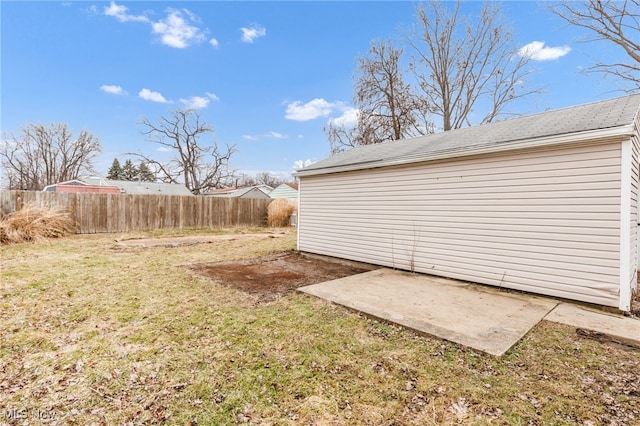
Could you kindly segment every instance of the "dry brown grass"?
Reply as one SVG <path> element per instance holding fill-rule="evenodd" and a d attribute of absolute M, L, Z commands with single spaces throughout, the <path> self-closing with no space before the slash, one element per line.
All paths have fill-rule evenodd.
<path fill-rule="evenodd" d="M 28 205 L 17 211 L 0 218 L 0 244 L 11 244 L 34 241 L 36 242 L 45 240 L 51 238 L 56 238 L 65 236 L 75 232 L 76 224 L 66 211 L 58 209 L 47 209 Z"/>
<path fill-rule="evenodd" d="M 257 303 L 260 299 L 194 272 L 190 265 L 248 259 L 295 249 L 297 232 L 289 230 L 284 238 L 244 238 L 184 246 L 122 247 L 113 234 L 76 235 L 42 244 L 13 244 L 0 248 L 0 424 L 142 425 L 232 425 L 236 424 L 291 425 L 638 425 L 640 421 L 640 353 L 580 336 L 574 328 L 543 321 L 500 358 L 381 322 L 303 294 L 293 292 L 270 303 Z M 120 239 L 197 235 L 194 231 L 170 230 L 122 235 Z M 228 234 L 236 230 L 210 230 L 207 234 Z"/>
<path fill-rule="evenodd" d="M 290 225 L 290 219 L 293 212 L 297 210 L 297 208 L 295 204 L 284 198 L 278 198 L 271 202 L 268 207 L 268 227 L 285 227 Z"/>

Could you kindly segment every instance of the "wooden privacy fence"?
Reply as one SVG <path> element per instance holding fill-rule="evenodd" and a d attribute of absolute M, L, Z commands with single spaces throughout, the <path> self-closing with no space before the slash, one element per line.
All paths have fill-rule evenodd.
<path fill-rule="evenodd" d="M 102 233 L 121 232 L 167 228 L 211 228 L 257 226 L 265 226 L 270 199 L 248 199 L 196 196 L 150 195 L 79 193 L 67 193 L 28 191 L 14 191 L 2 190 L 0 194 L 0 213 L 7 214 L 21 209 L 25 204 L 43 208 L 59 208 L 69 212 L 78 225 L 78 233 Z"/>

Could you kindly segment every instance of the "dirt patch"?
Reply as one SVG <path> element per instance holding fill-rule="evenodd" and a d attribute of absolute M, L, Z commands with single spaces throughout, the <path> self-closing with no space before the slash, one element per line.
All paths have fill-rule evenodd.
<path fill-rule="evenodd" d="M 260 302 L 269 302 L 291 292 L 300 287 L 349 276 L 371 270 L 353 266 L 307 257 L 295 252 L 282 253 L 251 259 L 239 261 L 190 265 L 191 269 L 223 284 L 257 296 Z"/>
<path fill-rule="evenodd" d="M 605 334 L 600 332 L 589 330 L 581 328 L 577 328 L 576 332 L 579 336 L 597 341 L 603 344 L 615 347 L 624 350 L 629 351 L 636 350 L 634 351 L 640 350 L 640 344 L 636 342 L 619 338 Z"/>
<path fill-rule="evenodd" d="M 234 234 L 220 235 L 198 236 L 176 237 L 165 237 L 141 239 L 129 239 L 116 241 L 118 245 L 126 247 L 175 247 L 206 243 L 212 243 L 222 241 L 231 241 L 251 239 L 281 238 L 288 235 L 285 233 L 254 233 L 250 234 Z"/>

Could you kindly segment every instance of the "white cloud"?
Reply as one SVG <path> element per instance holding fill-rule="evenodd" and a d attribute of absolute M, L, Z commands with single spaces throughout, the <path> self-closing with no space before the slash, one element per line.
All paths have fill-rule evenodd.
<path fill-rule="evenodd" d="M 289 137 L 281 133 L 273 131 L 270 131 L 268 135 L 269 137 L 277 139 L 286 139 Z"/>
<path fill-rule="evenodd" d="M 118 5 L 112 0 L 108 7 L 104 6 L 104 11 L 105 15 L 114 17 L 120 22 L 149 22 L 149 20 L 146 16 L 142 15 L 134 15 L 128 14 L 128 8 L 125 6 Z"/>
<path fill-rule="evenodd" d="M 102 85 L 101 87 L 100 85 L 100 90 L 106 93 L 108 93 L 118 95 L 123 95 L 127 92 L 123 90 L 121 86 L 115 85 Z"/>
<path fill-rule="evenodd" d="M 188 99 L 184 98 L 179 99 L 180 102 L 190 109 L 200 109 L 205 108 L 209 105 L 210 101 L 219 101 L 219 97 L 216 94 L 205 91 L 206 97 L 200 96 L 193 96 Z"/>
<path fill-rule="evenodd" d="M 297 137 L 298 139 L 302 139 L 305 137 L 301 134 L 298 134 Z"/>
<path fill-rule="evenodd" d="M 163 96 L 163 95 L 158 92 L 155 92 L 145 88 L 143 88 L 138 94 L 139 97 L 145 100 L 161 103 L 167 103 L 170 102 L 166 100 Z"/>
<path fill-rule="evenodd" d="M 526 56 L 536 61 L 545 61 L 554 60 L 566 55 L 570 52 L 571 48 L 567 46 L 551 47 L 545 47 L 545 42 L 534 41 L 524 46 L 519 49 L 518 54 L 521 56 Z"/>
<path fill-rule="evenodd" d="M 295 160 L 293 168 L 296 170 L 298 170 L 308 166 L 314 163 L 312 160 L 308 159 L 306 160 Z"/>
<path fill-rule="evenodd" d="M 198 25 L 202 23 L 199 17 L 188 10 L 183 8 L 179 10 L 171 8 L 166 9 L 166 17 L 156 22 L 152 21 L 145 15 L 135 15 L 129 14 L 126 6 L 116 4 L 115 1 L 111 1 L 109 6 L 104 8 L 104 14 L 115 18 L 120 22 L 144 22 L 150 24 L 152 29 L 152 34 L 159 34 L 161 43 L 167 46 L 177 48 L 184 48 L 205 41 L 207 37 L 208 29 L 201 29 Z M 210 38 L 208 43 L 217 48 L 219 44 L 218 40 L 214 38 Z M 95 6 L 91 6 L 89 10 L 95 9 Z"/>
<path fill-rule="evenodd" d="M 205 39 L 205 35 L 201 29 L 191 23 L 200 21 L 197 17 L 186 9 L 181 10 L 167 9 L 168 16 L 165 19 L 152 24 L 153 33 L 160 35 L 162 43 L 168 46 L 176 48 L 184 48 L 194 43 L 200 43 Z"/>
<path fill-rule="evenodd" d="M 321 98 L 317 98 L 304 104 L 300 101 L 296 101 L 287 105 L 285 117 L 287 119 L 298 121 L 306 121 L 330 115 L 335 110 L 344 110 L 344 105 L 340 102 L 331 103 Z"/>
<path fill-rule="evenodd" d="M 205 97 L 195 96 L 185 99 L 181 98 L 180 101 L 182 103 L 189 109 L 200 109 L 205 108 L 210 104 L 210 99 Z"/>
<path fill-rule="evenodd" d="M 170 148 L 166 147 L 158 147 L 156 150 L 160 152 L 168 152 L 173 151 Z"/>
<path fill-rule="evenodd" d="M 348 128 L 352 128 L 357 125 L 359 113 L 359 109 L 355 108 L 350 108 L 345 110 L 341 116 L 336 118 L 332 118 L 328 121 L 332 124 L 341 127 Z"/>
<path fill-rule="evenodd" d="M 247 135 L 249 134 L 242 135 L 242 138 L 246 140 L 253 141 L 258 141 L 266 138 L 273 139 L 288 139 L 289 137 L 290 136 L 277 132 L 273 131 L 269 131 L 268 133 L 257 135 Z"/>
<path fill-rule="evenodd" d="M 195 23 L 202 23 L 202 21 L 198 16 L 187 9 L 183 7 L 182 12 L 187 15 L 190 20 Z M 168 11 L 166 12 L 173 12 L 174 10 L 170 8 L 166 10 Z"/>
<path fill-rule="evenodd" d="M 241 40 L 246 43 L 252 43 L 257 38 L 262 37 L 266 35 L 266 28 L 260 26 L 256 24 L 254 24 L 249 27 L 244 27 L 240 28 L 242 35 Z"/>

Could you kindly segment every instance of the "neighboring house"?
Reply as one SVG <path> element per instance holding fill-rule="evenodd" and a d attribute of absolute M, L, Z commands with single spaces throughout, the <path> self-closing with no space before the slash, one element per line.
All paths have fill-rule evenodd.
<path fill-rule="evenodd" d="M 640 94 L 618 98 L 479 126 L 423 136 L 412 139 L 358 147 L 303 168 L 295 174 L 299 179 L 298 250 L 452 278 L 630 310 L 632 293 L 637 291 L 637 229 L 638 217 Z"/>
<path fill-rule="evenodd" d="M 233 187 L 226 187 L 224 188 L 219 188 L 210 190 L 207 192 L 202 195 L 208 196 L 221 197 L 226 197 L 230 194 L 237 190 L 239 188 Z"/>
<path fill-rule="evenodd" d="M 156 182 L 131 181 L 111 180 L 103 178 L 92 177 L 83 179 L 87 184 L 99 186 L 114 186 L 120 189 L 120 193 L 127 194 L 150 195 L 168 195 L 191 196 L 192 194 L 186 186 L 182 184 L 176 184 Z"/>
<path fill-rule="evenodd" d="M 269 195 L 272 198 L 286 198 L 297 202 L 298 198 L 298 184 L 294 183 L 283 183 L 275 188 Z"/>
<path fill-rule="evenodd" d="M 75 186 L 82 185 L 86 186 L 87 184 L 82 181 L 77 179 L 72 179 L 74 180 L 65 181 L 43 187 L 43 191 L 48 192 L 56 192 L 56 188 L 59 186 L 65 186 L 63 185 L 71 186 Z"/>
<path fill-rule="evenodd" d="M 212 190 L 204 194 L 206 196 L 215 197 L 238 198 L 249 198 L 270 199 L 269 195 L 262 190 L 259 186 L 250 186 L 252 187 L 238 188 L 233 187 L 227 188 L 223 188 Z"/>
<path fill-rule="evenodd" d="M 107 186 L 89 185 L 79 180 L 75 179 L 74 180 L 62 182 L 46 186 L 43 190 L 45 192 L 85 193 L 105 193 L 120 194 L 120 188 L 113 186 Z"/>
<path fill-rule="evenodd" d="M 259 189 L 265 193 L 266 194 L 270 194 L 274 189 L 272 186 L 264 184 L 259 184 L 261 185 L 254 185 L 254 187 Z"/>

